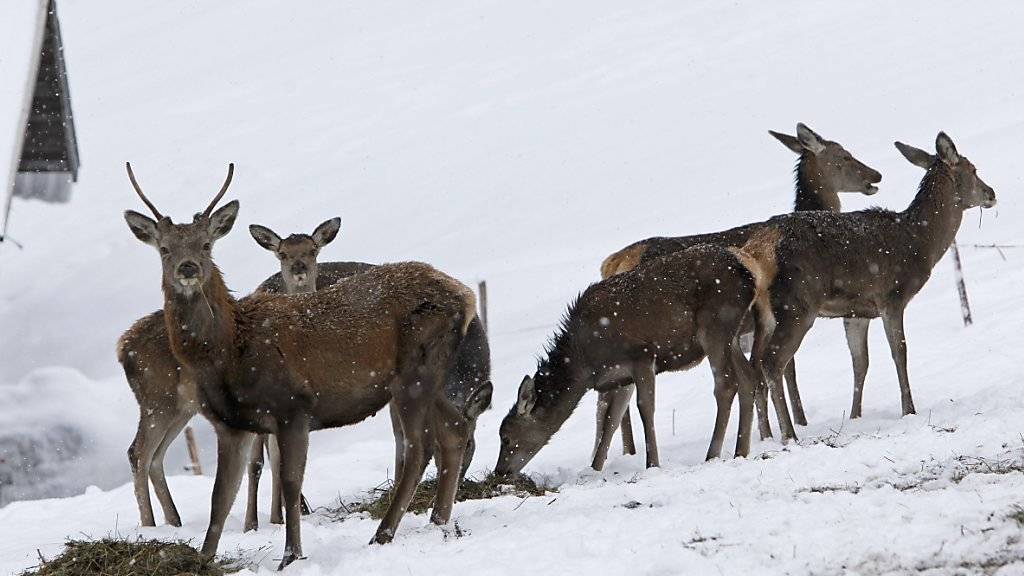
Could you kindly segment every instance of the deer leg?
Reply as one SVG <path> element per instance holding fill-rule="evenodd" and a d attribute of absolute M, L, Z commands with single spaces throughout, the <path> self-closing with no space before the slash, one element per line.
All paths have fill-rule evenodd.
<path fill-rule="evenodd" d="M 760 381 L 752 365 L 734 345 L 732 352 L 733 371 L 738 378 L 740 413 L 736 447 L 734 457 L 745 457 L 749 455 L 753 420 L 755 388 Z"/>
<path fill-rule="evenodd" d="M 258 530 L 258 488 L 264 465 L 264 447 L 267 442 L 267 434 L 260 434 L 252 444 L 249 455 L 247 470 L 247 500 L 243 532 Z"/>
<path fill-rule="evenodd" d="M 636 453 L 635 441 L 631 421 L 630 409 L 629 409 L 628 403 L 623 413 L 620 426 L 623 450 L 623 455 L 635 455 Z"/>
<path fill-rule="evenodd" d="M 793 415 L 794 420 L 797 425 L 807 426 L 807 421 L 797 385 L 795 362 L 795 356 L 786 367 L 784 373 L 789 400 Z"/>
<path fill-rule="evenodd" d="M 904 416 L 916 413 L 911 393 L 907 368 L 907 350 L 903 322 L 903 308 L 897 310 L 887 311 L 883 314 L 883 323 L 893 359 L 896 366 L 901 392 L 902 411 Z"/>
<path fill-rule="evenodd" d="M 599 408 L 598 413 L 604 417 L 598 421 L 595 445 L 593 450 L 591 467 L 597 471 L 601 471 L 606 461 L 615 429 L 623 419 L 623 416 L 627 411 L 635 387 L 631 384 L 602 392 L 599 402 L 606 403 L 603 410 Z"/>
<path fill-rule="evenodd" d="M 147 410 L 142 408 L 136 436 L 128 450 L 128 456 L 132 471 L 133 477 L 134 490 L 140 514 L 140 524 L 144 527 L 155 527 L 155 521 L 149 489 L 149 472 L 152 459 L 161 439 L 169 426 L 169 419 L 146 414 Z"/>
<path fill-rule="evenodd" d="M 862 417 L 862 406 L 864 385 L 869 362 L 868 347 L 868 330 L 870 323 L 870 319 L 864 318 L 844 318 L 844 326 L 848 347 L 850 351 L 853 365 L 854 379 L 854 389 L 853 400 L 850 415 L 851 419 Z"/>
<path fill-rule="evenodd" d="M 181 520 L 169 490 L 164 469 L 164 459 L 167 449 L 191 418 L 192 413 L 185 413 L 174 416 L 163 437 L 160 441 L 152 458 L 149 470 L 150 481 L 152 482 L 157 498 L 163 510 L 166 523 L 173 526 L 181 527 Z"/>
<path fill-rule="evenodd" d="M 757 376 L 754 391 L 754 398 L 761 441 L 773 437 L 770 424 L 767 402 L 768 393 L 767 382 L 761 375 L 763 360 L 766 355 L 769 341 L 775 328 L 775 323 L 768 310 L 763 311 L 756 309 L 752 312 L 762 319 L 755 322 L 754 338 L 751 348 L 750 362 Z"/>
<path fill-rule="evenodd" d="M 783 442 L 798 439 L 790 416 L 783 389 L 783 371 L 791 361 L 803 338 L 814 322 L 816 315 L 797 309 L 792 305 L 775 307 L 774 314 L 777 323 L 768 342 L 767 355 L 759 356 L 763 374 L 768 383 L 768 387 L 777 416 Z"/>
<path fill-rule="evenodd" d="M 441 400 L 435 403 L 433 429 L 439 450 L 437 455 L 438 485 L 430 521 L 437 525 L 448 524 L 456 497 L 467 441 L 467 427 L 461 414 L 445 401 Z"/>
<path fill-rule="evenodd" d="M 267 457 L 269 461 L 269 466 L 271 477 L 271 497 L 270 520 L 271 524 L 285 524 L 283 509 L 283 489 L 281 477 L 281 454 L 276 437 L 269 434 L 266 438 Z"/>
<path fill-rule="evenodd" d="M 402 476 L 405 450 L 405 442 L 402 430 L 401 417 L 396 403 L 393 399 L 389 404 L 389 410 L 393 429 L 395 444 L 395 464 L 393 472 L 393 477 L 397 484 L 397 479 Z"/>
<path fill-rule="evenodd" d="M 392 402 L 397 402 L 404 443 L 403 450 L 402 475 L 397 478 L 392 500 L 387 511 L 370 543 L 384 544 L 393 540 L 396 529 L 414 494 L 426 464 L 425 433 L 427 405 L 423 398 L 408 397 L 404 393 L 400 398 L 397 394 L 392 397 Z"/>
<path fill-rule="evenodd" d="M 278 421 L 277 441 L 281 459 L 280 466 L 281 482 L 285 508 L 286 539 L 284 552 L 278 569 L 281 570 L 296 560 L 303 558 L 301 539 L 301 493 L 308 451 L 309 426 L 304 416 L 286 421 Z"/>
<path fill-rule="evenodd" d="M 246 431 L 232 429 L 218 422 L 215 426 L 217 434 L 218 459 L 211 503 L 210 523 L 202 547 L 202 554 L 211 559 L 216 553 L 224 525 L 240 486 L 245 460 L 249 454 L 250 447 L 256 435 Z"/>
<path fill-rule="evenodd" d="M 644 430 L 646 450 L 646 468 L 660 467 L 654 421 L 655 403 L 655 380 L 654 365 L 652 361 L 634 369 L 634 380 L 637 392 L 637 404 Z"/>
<path fill-rule="evenodd" d="M 711 442 L 706 457 L 706 461 L 720 457 L 725 438 L 733 401 L 738 390 L 738 383 L 733 368 L 731 356 L 731 346 L 726 343 L 724 347 L 718 343 L 701 343 L 708 355 L 715 383 L 714 391 L 717 407 L 717 413 Z"/>

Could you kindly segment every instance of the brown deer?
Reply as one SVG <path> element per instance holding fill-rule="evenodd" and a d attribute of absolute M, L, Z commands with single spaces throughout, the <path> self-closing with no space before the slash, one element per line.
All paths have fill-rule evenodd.
<path fill-rule="evenodd" d="M 796 439 L 781 387 L 781 374 L 817 317 L 872 318 L 881 316 L 899 379 L 903 415 L 915 413 L 907 369 L 907 349 L 903 322 L 905 307 L 929 279 L 932 269 L 953 242 L 965 210 L 975 207 L 990 208 L 996 204 L 995 191 L 980 179 L 973 163 L 958 153 L 951 139 L 941 131 L 936 138 L 936 156 L 896 142 L 897 148 L 916 165 L 928 167 L 912 204 L 901 213 L 876 208 L 842 215 L 822 212 L 799 213 L 776 217 L 766 223 L 777 238 L 773 248 L 756 255 L 762 266 L 776 270 L 770 285 L 770 314 L 758 320 L 752 360 L 761 370 L 769 386 L 784 439 Z"/>
<path fill-rule="evenodd" d="M 500 425 L 501 448 L 495 469 L 496 474 L 518 473 L 559 429 L 588 390 L 606 391 L 635 383 L 645 436 L 647 468 L 660 465 L 654 426 L 656 373 L 689 369 L 708 357 L 715 382 L 714 392 L 718 409 L 707 459 L 720 456 L 734 397 L 740 393 L 740 420 L 735 456 L 748 455 L 757 375 L 739 350 L 737 337 L 745 317 L 769 273 L 760 269 L 752 255 L 763 248 L 748 243 L 743 250 L 707 244 L 668 254 L 641 267 L 593 283 L 571 305 L 534 375 L 523 378 L 516 403 Z M 606 413 L 601 444 L 596 448 L 592 468 L 601 470 L 614 429 L 619 422 L 627 402 L 615 402 Z"/>
<path fill-rule="evenodd" d="M 802 123 L 797 123 L 795 136 L 769 131 L 771 135 L 799 156 L 795 169 L 795 191 L 794 212 L 824 210 L 835 212 L 841 211 L 840 193 L 846 192 L 873 195 L 879 190 L 875 185 L 882 179 L 880 173 L 856 159 L 839 143 L 826 140 Z M 711 243 L 723 246 L 742 246 L 757 225 L 743 226 L 717 233 L 677 237 L 659 237 L 642 240 L 612 254 L 603 261 L 601 268 L 602 279 L 629 270 L 642 263 L 672 252 L 703 243 Z M 844 323 L 854 367 L 855 394 L 862 389 L 867 367 L 867 332 L 869 319 L 847 319 Z M 601 393 L 598 402 L 595 447 L 601 443 L 601 432 L 606 413 L 611 403 L 624 401 L 613 396 L 632 396 L 632 386 L 613 391 Z M 786 368 L 785 377 L 794 416 L 799 425 L 807 424 L 796 382 L 795 361 Z M 621 426 L 624 454 L 635 454 L 630 416 L 628 407 L 623 417 Z M 761 436 L 770 436 L 770 430 L 765 427 L 767 420 L 762 418 Z"/>
<path fill-rule="evenodd" d="M 136 497 L 142 526 L 156 526 L 148 484 L 152 483 L 167 523 L 174 526 L 181 526 L 181 520 L 168 488 L 164 468 L 165 452 L 187 423 L 200 410 L 194 383 L 182 376 L 179 365 L 169 346 L 162 310 L 141 318 L 120 337 L 117 348 L 118 357 L 140 408 L 140 417 L 137 433 L 128 451 Z M 335 218 L 319 225 L 312 235 L 293 235 L 288 239 L 294 255 L 281 259 L 282 271 L 267 279 L 256 291 L 272 293 L 310 291 L 317 284 L 316 256 L 321 248 L 334 239 L 340 225 L 340 219 Z M 249 502 L 246 512 L 245 530 L 257 529 L 255 495 L 263 464 L 262 451 L 255 451 L 249 470 Z M 324 285 L 329 285 L 341 278 L 368 269 L 372 265 L 355 262 L 337 262 L 329 265 Z M 271 523 L 282 523 L 279 491 L 275 489 L 271 511 Z M 298 262 L 302 262 L 302 272 L 308 279 L 294 277 Z M 275 465 L 271 469 L 274 486 L 280 485 Z M 272 463 L 276 457 L 276 445 L 269 443 Z"/>
<path fill-rule="evenodd" d="M 425 453 L 424 430 L 431 429 L 441 450 L 438 491 L 431 520 L 441 525 L 449 520 L 467 440 L 466 418 L 445 397 L 443 380 L 475 312 L 475 295 L 467 287 L 428 265 L 411 262 L 378 266 L 316 293 L 291 295 L 255 294 L 237 301 L 230 295 L 211 256 L 212 244 L 231 230 L 240 204 L 235 200 L 214 211 L 230 184 L 233 164 L 224 185 L 205 210 L 188 223 L 178 224 L 160 214 L 138 185 L 128 165 L 129 176 L 136 192 L 157 219 L 129 210 L 124 216 L 135 237 L 161 252 L 165 323 L 170 345 L 185 377 L 194 382 L 201 407 L 214 423 L 218 438 L 218 460 L 209 527 L 201 552 L 208 556 L 215 555 L 223 526 L 241 481 L 242 465 L 256 434 L 275 434 L 279 446 L 286 521 L 286 541 L 280 569 L 302 557 L 300 499 L 310 430 L 354 424 L 374 414 L 390 402 L 396 403 L 405 439 L 403 470 L 393 500 L 372 542 L 390 542 L 418 483 Z"/>
<path fill-rule="evenodd" d="M 336 235 L 341 220 L 336 218 L 320 225 L 312 235 L 294 234 L 284 239 L 265 226 L 249 225 L 250 233 L 259 245 L 278 256 L 282 269 L 261 284 L 257 292 L 280 293 L 284 287 L 286 294 L 305 293 L 331 286 L 343 278 L 371 269 L 375 265 L 357 262 L 333 262 L 317 263 L 318 248 L 330 240 L 321 243 L 318 233 L 327 234 L 333 228 L 330 239 Z M 490 379 L 490 352 L 485 330 L 479 317 L 474 317 L 457 352 L 454 365 L 445 378 L 445 393 L 451 403 L 461 410 L 466 419 L 468 439 L 459 478 L 465 477 L 475 452 L 475 428 L 477 417 L 490 406 L 493 389 Z M 280 504 L 279 476 L 275 471 L 280 464 L 275 442 L 268 442 L 268 435 L 261 435 L 253 448 L 249 470 L 248 503 L 246 510 L 246 530 L 257 525 L 257 493 L 265 449 L 271 459 L 272 485 L 271 523 L 280 523 Z M 391 414 L 396 446 L 394 475 L 399 478 L 404 462 L 404 437 L 396 404 L 391 403 Z M 437 447 L 432 437 L 427 443 L 427 455 L 423 462 L 423 468 L 427 465 Z"/>

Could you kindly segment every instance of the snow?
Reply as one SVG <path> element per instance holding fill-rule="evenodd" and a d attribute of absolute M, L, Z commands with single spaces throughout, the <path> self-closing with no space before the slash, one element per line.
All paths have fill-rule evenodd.
<path fill-rule="evenodd" d="M 125 457 L 137 420 L 136 407 L 112 352 L 116 338 L 132 321 L 160 306 L 158 257 L 129 234 L 120 212 L 141 207 L 122 170 L 130 159 L 144 189 L 162 210 L 182 220 L 205 205 L 221 184 L 228 161 L 237 163 L 230 197 L 242 201 L 239 227 L 214 248 L 229 285 L 243 294 L 275 270 L 276 263 L 246 235 L 243 224 L 262 223 L 281 233 L 307 231 L 333 215 L 343 218 L 340 236 L 320 258 L 371 261 L 425 260 L 470 284 L 487 279 L 495 384 L 494 408 L 479 419 L 476 474 L 494 465 L 498 424 L 568 301 L 591 281 L 605 255 L 641 237 L 717 230 L 789 210 L 794 157 L 765 131 L 791 131 L 799 119 L 884 174 L 878 196 L 844 195 L 845 207 L 906 207 L 922 174 L 892 148 L 895 139 L 930 150 L 937 130 L 946 130 L 997 193 L 1000 205 L 979 221 L 974 210 L 963 220 L 961 243 L 1019 243 L 1019 134 L 1023 126 L 1020 23 L 1024 6 L 1008 1 L 969 7 L 925 2 L 836 4 L 734 2 L 569 2 L 323 3 L 304 11 L 285 1 L 206 3 L 118 2 L 59 5 L 84 167 L 69 205 L 15 201 L 9 230 L 26 248 L 0 247 L 0 428 L 44 437 L 56 426 L 69 425 L 83 437 L 82 454 L 47 493 L 68 498 L 15 502 L 0 509 L 0 572 L 17 571 L 57 552 L 66 536 L 115 534 L 202 540 L 208 514 L 213 452 L 207 425 L 197 420 L 207 477 L 175 475 L 169 481 L 185 525 L 140 530 Z M 702 463 L 715 411 L 707 367 L 658 378 L 658 428 L 663 469 L 644 471 L 642 457 L 613 456 L 603 474 L 585 471 L 593 435 L 593 394 L 526 470 L 562 486 L 549 497 L 456 504 L 455 517 L 465 537 L 449 536 L 422 516 L 407 516 L 391 546 L 367 547 L 376 523 L 364 518 L 334 524 L 321 515 L 304 520 L 305 560 L 288 569 L 292 574 L 575 573 L 871 574 L 972 571 L 992 559 L 1019 559 L 1006 573 L 1024 573 L 1021 527 L 1006 516 L 1024 502 L 1023 474 L 974 473 L 970 458 L 1021 463 L 1024 395 L 1015 335 L 1024 318 L 1017 304 L 1024 252 L 965 248 L 962 253 L 975 324 L 963 329 L 950 261 L 944 260 L 908 310 L 910 373 L 919 415 L 899 419 L 898 385 L 880 326 L 873 326 L 864 420 L 846 421 L 853 379 L 839 321 L 818 321 L 797 357 L 808 420 L 797 447 L 755 441 L 751 459 Z M 314 434 L 305 492 L 316 507 L 356 496 L 386 479 L 394 445 L 385 415 L 351 428 Z M 284 546 L 277 526 L 242 535 L 242 500 L 237 501 L 220 549 L 252 553 L 268 571 Z M 167 468 L 180 471 L 184 450 L 179 440 Z"/>

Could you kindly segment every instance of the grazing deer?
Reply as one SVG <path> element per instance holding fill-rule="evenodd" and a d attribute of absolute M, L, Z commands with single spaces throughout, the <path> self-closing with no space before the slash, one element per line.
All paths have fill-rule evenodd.
<path fill-rule="evenodd" d="M 879 190 L 875 185 L 882 179 L 880 173 L 856 159 L 839 143 L 826 140 L 802 123 L 797 123 L 796 137 L 773 131 L 768 132 L 789 149 L 799 155 L 795 170 L 795 191 L 794 212 L 824 210 L 835 212 L 841 211 L 840 193 L 846 192 L 873 195 Z M 608 256 L 601 264 L 602 279 L 632 269 L 642 263 L 669 253 L 702 243 L 711 243 L 722 246 L 743 246 L 757 224 L 734 228 L 723 232 L 670 238 L 666 237 L 651 238 L 637 242 Z M 855 392 L 862 389 L 867 367 L 867 319 L 847 319 L 844 324 L 854 367 Z M 795 361 L 786 368 L 785 377 L 795 419 L 801 426 L 807 423 L 796 382 Z M 612 392 L 601 393 L 598 401 L 596 446 L 600 444 L 605 414 L 613 402 L 619 401 L 612 395 L 632 395 L 632 388 L 628 387 Z M 635 454 L 630 415 L 627 407 L 621 425 L 624 454 Z M 770 430 L 765 427 L 767 420 L 762 419 L 761 436 L 770 436 Z"/>
<path fill-rule="evenodd" d="M 180 527 L 181 519 L 168 489 L 164 468 L 165 451 L 187 423 L 200 409 L 194 382 L 182 377 L 180 366 L 168 344 L 163 311 L 158 311 L 140 319 L 118 339 L 118 357 L 140 408 L 140 417 L 137 433 L 128 451 L 136 497 L 142 526 L 156 526 L 148 485 L 151 480 L 167 524 Z M 282 271 L 267 279 L 256 291 L 271 293 L 310 291 L 318 283 L 316 256 L 321 248 L 334 239 L 341 221 L 336 218 L 320 224 L 312 235 L 292 235 L 289 239 L 291 248 L 305 247 L 282 261 Z M 263 464 L 262 451 L 254 451 L 249 470 L 249 502 L 246 512 L 245 531 L 256 529 L 258 524 L 255 497 Z M 339 279 L 368 269 L 372 265 L 355 262 L 336 262 L 320 266 L 327 269 L 320 286 L 333 284 Z M 271 523 L 282 523 L 280 493 L 275 487 L 271 512 Z M 296 278 L 294 263 L 302 260 L 304 278 Z M 272 463 L 276 458 L 276 443 L 268 443 Z M 271 470 L 274 487 L 280 485 L 275 465 Z"/>
<path fill-rule="evenodd" d="M 403 471 L 391 504 L 372 541 L 378 543 L 390 542 L 418 483 L 425 453 L 424 430 L 431 430 L 441 450 L 438 491 L 431 520 L 441 525 L 449 520 L 467 440 L 466 418 L 444 395 L 444 377 L 475 313 L 475 295 L 466 286 L 426 264 L 410 262 L 377 266 L 316 293 L 291 295 L 254 294 L 237 301 L 230 295 L 211 255 L 212 244 L 232 229 L 240 205 L 235 200 L 214 211 L 230 184 L 233 164 L 224 185 L 205 210 L 188 223 L 176 224 L 149 202 L 127 164 L 131 185 L 157 219 L 129 210 L 124 214 L 130 229 L 139 240 L 156 248 L 161 256 L 165 323 L 171 348 L 184 376 L 195 383 L 200 406 L 215 424 L 218 440 L 218 464 L 212 500 L 210 525 L 201 552 L 213 557 L 241 479 L 242 465 L 256 434 L 275 434 L 279 446 L 286 521 L 286 541 L 280 569 L 302 557 L 300 499 L 310 430 L 354 424 L 374 414 L 390 402 L 395 402 L 405 438 Z"/>
<path fill-rule="evenodd" d="M 601 280 L 587 288 L 570 307 L 534 375 L 523 378 L 517 400 L 500 427 L 501 446 L 495 473 L 517 473 L 532 459 L 571 414 L 587 390 L 606 391 L 635 383 L 645 436 L 647 468 L 660 465 L 654 426 L 656 373 L 684 370 L 695 366 L 708 356 L 715 382 L 714 392 L 718 408 L 708 459 L 720 456 L 732 405 L 738 390 L 740 395 L 740 421 L 735 456 L 748 455 L 757 375 L 739 350 L 737 336 L 767 272 L 760 270 L 747 250 L 755 252 L 762 248 L 748 244 L 743 250 L 707 244 L 666 255 L 642 267 Z M 613 402 L 606 414 L 601 444 L 595 448 L 592 467 L 601 471 L 613 433 L 627 405 L 627 401 Z"/>
<path fill-rule="evenodd" d="M 905 307 L 927 282 L 932 269 L 953 242 L 965 210 L 974 207 L 990 208 L 996 204 L 995 191 L 980 179 L 972 162 L 958 153 L 951 139 L 941 131 L 936 138 L 936 156 L 897 142 L 896 147 L 915 165 L 928 167 L 915 198 L 907 209 L 900 213 L 876 208 L 845 214 L 819 212 L 799 213 L 776 217 L 768 222 L 768 229 L 777 237 L 773 251 L 765 251 L 757 256 L 762 266 L 777 270 L 770 284 L 771 314 L 758 323 L 752 360 L 762 371 L 772 395 L 784 439 L 796 439 L 780 385 L 782 368 L 788 363 L 817 317 L 872 318 L 881 316 L 899 379 L 903 415 L 915 413 L 907 370 L 907 351 L 903 322 Z"/>

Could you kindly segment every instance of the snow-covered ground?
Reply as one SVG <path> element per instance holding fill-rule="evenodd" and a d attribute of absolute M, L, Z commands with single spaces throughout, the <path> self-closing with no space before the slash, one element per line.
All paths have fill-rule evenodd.
<path fill-rule="evenodd" d="M 342 233 L 322 257 L 372 261 L 425 260 L 467 282 L 488 280 L 495 387 L 494 409 L 480 418 L 475 473 L 494 466 L 499 422 L 569 299 L 596 277 L 606 254 L 640 237 L 714 230 L 789 210 L 793 156 L 765 132 L 790 131 L 800 119 L 883 173 L 882 191 L 869 202 L 902 209 L 922 175 L 892 148 L 895 138 L 929 149 L 939 128 L 948 132 L 998 193 L 998 209 L 965 217 L 959 241 L 969 244 L 1020 244 L 1020 146 L 1024 6 L 1010 1 L 971 5 L 904 3 L 600 2 L 293 3 L 284 1 L 185 3 L 122 1 L 59 5 L 83 165 L 70 205 L 15 202 L 9 232 L 26 249 L 0 248 L 0 429 L 44 437 L 62 424 L 77 430 L 83 441 L 60 484 L 44 490 L 73 498 L 14 502 L 0 510 L 0 572 L 16 571 L 58 551 L 65 536 L 120 534 L 201 539 L 206 526 L 213 465 L 207 425 L 197 420 L 208 477 L 173 476 L 170 482 L 186 526 L 139 530 L 125 454 L 136 424 L 136 407 L 113 355 L 114 340 L 134 319 L 160 306 L 158 258 L 129 234 L 120 211 L 139 207 L 122 170 L 130 159 L 149 197 L 180 220 L 206 204 L 231 160 L 238 166 L 230 196 L 242 201 L 240 224 L 258 222 L 284 232 L 309 229 L 327 217 L 342 216 Z M 975 325 L 963 329 L 949 261 L 943 261 L 907 313 L 911 377 L 919 415 L 899 419 L 898 385 L 880 327 L 873 327 L 864 420 L 846 421 L 852 380 L 840 322 L 819 321 L 797 357 L 810 424 L 797 447 L 757 442 L 750 460 L 702 463 L 714 416 L 710 374 L 705 367 L 659 378 L 658 410 L 663 469 L 644 471 L 642 458 L 615 456 L 601 475 L 584 471 L 593 438 L 592 396 L 526 470 L 562 485 L 556 495 L 519 502 L 515 497 L 456 505 L 460 539 L 428 525 L 425 516 L 408 516 L 389 547 L 367 547 L 375 523 L 362 518 L 334 524 L 321 515 L 304 521 L 305 560 L 288 569 L 295 574 L 374 573 L 690 573 L 885 574 L 927 570 L 972 573 L 1017 559 L 1004 573 L 1024 573 L 1022 526 L 1008 516 L 1024 504 L 1024 474 L 1006 471 L 1024 461 L 1024 381 L 1015 333 L 1024 320 L 1019 304 L 1024 250 L 963 249 Z M 348 429 L 314 434 L 305 492 L 315 506 L 354 497 L 383 481 L 392 462 L 391 427 L 385 415 Z M 274 270 L 275 262 L 239 227 L 214 249 L 230 286 L 245 293 Z M 242 536 L 240 501 L 221 546 L 227 552 L 241 548 L 272 569 L 285 539 L 278 526 Z M 175 445 L 168 464 L 179 470 L 185 449 Z M 848 196 L 847 208 L 868 206 L 864 197 Z"/>

